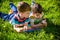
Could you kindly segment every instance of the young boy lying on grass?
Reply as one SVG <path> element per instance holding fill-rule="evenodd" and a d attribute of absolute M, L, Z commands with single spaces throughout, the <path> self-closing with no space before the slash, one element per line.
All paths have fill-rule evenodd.
<path fill-rule="evenodd" d="M 30 11 L 31 10 L 30 5 L 24 2 L 19 2 L 17 6 L 17 10 L 18 12 L 17 13 L 15 12 L 16 10 L 15 11 L 14 10 L 12 14 L 4 14 L 4 13 L 0 12 L 0 16 L 3 20 L 8 20 L 13 25 L 14 30 L 16 30 L 17 32 L 20 32 L 25 30 L 27 30 L 28 27 L 28 23 L 29 23 L 29 18 L 28 18 L 29 17 Z M 13 17 L 12 17 L 13 16 Z M 11 17 L 12 17 L 12 18 Z"/>
<path fill-rule="evenodd" d="M 33 3 L 35 4 L 32 6 L 32 11 L 30 16 L 31 22 L 30 20 L 31 24 L 31 27 L 34 28 L 43 28 L 47 26 L 47 23 L 45 18 L 43 18 L 43 14 L 42 10 L 43 12 L 41 5 L 37 3 Z"/>

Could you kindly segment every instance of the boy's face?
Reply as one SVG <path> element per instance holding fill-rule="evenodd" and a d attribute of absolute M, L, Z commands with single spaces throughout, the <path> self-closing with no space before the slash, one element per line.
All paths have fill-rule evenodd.
<path fill-rule="evenodd" d="M 26 18 L 28 18 L 30 14 L 30 11 L 25 11 L 27 12 L 23 12 L 23 16 Z"/>
<path fill-rule="evenodd" d="M 42 15 L 40 13 L 37 13 L 34 15 L 36 19 L 37 17 L 38 19 L 41 18 Z"/>

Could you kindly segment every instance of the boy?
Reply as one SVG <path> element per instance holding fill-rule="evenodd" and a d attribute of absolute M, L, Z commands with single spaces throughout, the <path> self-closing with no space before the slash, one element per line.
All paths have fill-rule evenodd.
<path fill-rule="evenodd" d="M 43 19 L 43 17 L 42 8 L 40 4 L 36 3 L 32 6 L 32 12 L 30 16 L 31 20 L 31 27 L 34 28 L 45 28 L 43 27 L 47 26 L 47 24 L 46 19 Z"/>
<path fill-rule="evenodd" d="M 15 13 L 14 17 L 9 20 L 12 25 L 13 25 L 15 30 L 18 32 L 20 32 L 24 30 L 27 30 L 28 27 L 26 26 L 28 26 L 29 18 L 28 19 L 30 11 L 31 10 L 30 5 L 24 2 L 20 3 L 19 1 L 17 8 L 17 11 L 19 12 Z M 2 18 L 3 18 L 3 20 L 5 16 L 3 14 L 4 17 L 2 17 L 2 13 L 0 13 Z M 19 27 L 24 26 L 21 28 Z"/>

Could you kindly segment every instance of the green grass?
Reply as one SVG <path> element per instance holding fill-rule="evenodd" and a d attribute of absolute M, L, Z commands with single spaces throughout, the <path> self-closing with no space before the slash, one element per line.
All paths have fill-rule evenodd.
<path fill-rule="evenodd" d="M 17 33 L 17 32 L 13 30 L 13 28 L 11 24 L 8 23 L 10 22 L 4 21 L 1 19 L 0 20 L 0 40 L 59 40 L 60 38 L 60 33 L 59 35 L 60 31 L 60 14 L 58 13 L 60 13 L 59 9 L 60 11 L 60 7 L 59 3 L 60 5 L 59 0 L 37 0 L 34 2 L 36 2 L 42 5 L 43 9 L 44 14 L 45 13 L 44 17 L 48 18 L 47 19 L 48 26 L 46 28 L 42 29 L 39 31 L 30 32 L 30 33 L 25 32 L 21 33 Z M 20 0 L 15 1 L 17 0 L 1 0 L 0 5 L 0 11 L 6 13 L 8 13 L 10 9 L 9 4 L 10 1 L 12 1 L 16 6 L 17 4 Z M 31 0 L 26 1 L 28 0 L 26 0 L 22 0 L 28 3 L 29 4 L 31 4 Z"/>

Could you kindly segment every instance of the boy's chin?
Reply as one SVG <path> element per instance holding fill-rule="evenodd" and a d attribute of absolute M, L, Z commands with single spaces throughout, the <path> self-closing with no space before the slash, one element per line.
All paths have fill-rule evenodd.
<path fill-rule="evenodd" d="M 40 19 L 42 17 L 36 17 L 34 18 Z"/>

